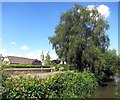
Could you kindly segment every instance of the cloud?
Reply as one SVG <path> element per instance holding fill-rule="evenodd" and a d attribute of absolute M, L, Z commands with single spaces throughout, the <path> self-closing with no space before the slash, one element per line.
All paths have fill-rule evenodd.
<path fill-rule="evenodd" d="M 103 5 L 98 6 L 97 10 L 98 8 L 98 12 L 100 12 L 102 16 L 104 16 L 106 18 L 110 16 L 110 11 L 108 6 L 101 4 Z"/>
<path fill-rule="evenodd" d="M 27 58 L 36 59 L 40 60 L 40 52 L 34 51 L 30 52 L 29 52 L 25 55 Z"/>
<path fill-rule="evenodd" d="M 36 59 L 41 60 L 41 57 L 40 56 L 42 52 L 42 50 L 35 50 L 37 51 L 29 52 L 25 55 L 25 56 L 32 59 Z M 58 57 L 55 52 L 49 52 L 51 59 L 52 60 L 59 58 Z M 44 57 L 47 55 L 48 51 L 46 50 L 47 51 L 43 51 Z"/>
<path fill-rule="evenodd" d="M 16 45 L 16 42 L 11 42 L 12 45 Z"/>
<path fill-rule="evenodd" d="M 57 54 L 55 52 L 51 52 L 50 54 L 51 60 L 54 60 L 58 58 Z"/>
<path fill-rule="evenodd" d="M 89 5 L 86 7 L 90 10 L 94 9 L 95 5 Z"/>
<path fill-rule="evenodd" d="M 20 47 L 22 48 L 20 49 L 24 50 L 28 50 L 30 48 L 26 45 L 24 45 Z"/>
<path fill-rule="evenodd" d="M 6 50 L 1 48 L 0 49 L 0 54 L 3 54 L 1 55 L 6 56 Z"/>
<path fill-rule="evenodd" d="M 0 49 L 0 55 L 1 53 L 3 57 L 8 56 L 17 56 L 22 57 L 22 55 L 14 52 L 10 52 L 5 49 L 1 48 Z"/>
<path fill-rule="evenodd" d="M 101 14 L 104 18 L 108 18 L 110 15 L 110 11 L 109 7 L 103 4 L 102 4 L 98 6 L 97 9 L 100 14 L 101 12 Z M 86 7 L 90 10 L 94 9 L 95 7 L 95 5 L 89 5 Z"/>
<path fill-rule="evenodd" d="M 37 50 L 29 52 L 25 54 L 22 54 L 18 52 L 10 52 L 5 49 L 0 48 L 0 55 L 1 53 L 4 57 L 7 56 L 13 56 L 24 57 L 28 58 L 41 60 L 40 56 L 42 52 L 42 51 L 43 50 Z M 53 60 L 54 60 L 58 58 L 58 57 L 54 51 L 50 51 L 49 53 L 52 61 Z M 43 51 L 44 55 L 45 57 L 48 52 L 47 50 L 45 51 Z"/>
<path fill-rule="evenodd" d="M 80 13 L 80 9 L 78 9 L 78 13 Z"/>

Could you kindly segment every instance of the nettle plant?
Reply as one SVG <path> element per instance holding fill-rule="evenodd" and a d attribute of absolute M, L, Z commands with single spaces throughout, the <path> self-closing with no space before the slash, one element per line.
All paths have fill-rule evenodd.
<path fill-rule="evenodd" d="M 66 72 L 49 77 L 45 79 L 39 79 L 31 77 L 25 78 L 21 77 L 17 78 L 7 78 L 4 82 L 3 80 L 3 84 L 2 95 L 3 99 L 28 99 L 35 98 L 39 99 L 52 98 L 86 98 L 92 94 L 93 93 L 94 93 L 98 86 L 98 84 L 95 77 L 92 73 L 82 72 L 84 73 L 77 72 L 73 72 L 67 71 L 69 72 Z"/>
<path fill-rule="evenodd" d="M 20 77 L 18 78 L 11 78 L 5 79 L 7 80 L 3 82 L 3 93 L 2 95 L 3 99 L 15 99 L 19 98 L 26 99 L 34 98 L 38 98 L 38 99 L 43 97 L 44 92 L 42 91 L 44 91 L 44 87 L 41 82 L 43 80 L 39 80 L 31 77 L 27 78 Z"/>
<path fill-rule="evenodd" d="M 54 77 L 46 79 L 46 84 L 45 82 L 46 87 L 48 90 L 47 89 L 48 98 L 86 98 L 92 94 L 93 93 L 94 93 L 98 86 L 98 84 L 94 75 L 90 73 L 87 73 L 83 72 L 85 73 L 73 72 L 66 72 L 64 73 L 55 75 Z"/>

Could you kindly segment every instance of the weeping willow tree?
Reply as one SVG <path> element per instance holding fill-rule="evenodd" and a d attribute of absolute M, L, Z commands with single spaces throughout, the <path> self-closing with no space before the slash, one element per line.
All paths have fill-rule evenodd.
<path fill-rule="evenodd" d="M 106 22 L 104 18 L 97 10 L 95 6 L 94 9 L 90 10 L 86 7 L 81 6 L 76 4 L 75 6 L 70 9 L 69 9 L 65 12 L 61 14 L 59 23 L 56 27 L 55 30 L 55 35 L 51 37 L 49 37 L 49 40 L 56 52 L 59 58 L 63 58 L 70 66 L 74 66 L 76 68 L 80 71 L 83 71 L 84 68 L 90 68 L 94 73 L 96 65 L 97 64 L 99 65 L 105 62 L 101 60 L 103 55 L 101 54 L 103 53 L 108 49 L 109 43 L 109 38 L 106 32 L 109 28 L 109 25 L 107 21 Z"/>

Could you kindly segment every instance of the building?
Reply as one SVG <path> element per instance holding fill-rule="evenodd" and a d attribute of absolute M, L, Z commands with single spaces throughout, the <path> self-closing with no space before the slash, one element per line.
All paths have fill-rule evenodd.
<path fill-rule="evenodd" d="M 43 67 L 45 62 L 45 57 L 43 51 L 42 52 L 40 56 L 41 61 L 42 65 Z"/>
<path fill-rule="evenodd" d="M 23 57 L 9 56 L 8 56 L 4 58 L 3 63 L 6 64 L 21 64 L 34 65 L 41 65 L 41 61 L 40 61 L 36 59 L 30 59 Z"/>
<path fill-rule="evenodd" d="M 4 59 L 5 58 L 1 55 L 3 54 L 0 54 L 0 62 L 1 64 Z"/>

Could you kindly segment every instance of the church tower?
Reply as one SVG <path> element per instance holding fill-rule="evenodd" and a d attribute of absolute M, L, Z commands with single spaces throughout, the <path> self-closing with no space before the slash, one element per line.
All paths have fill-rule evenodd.
<path fill-rule="evenodd" d="M 44 65 L 44 55 L 43 50 L 40 56 L 40 60 L 41 58 L 42 65 Z"/>

